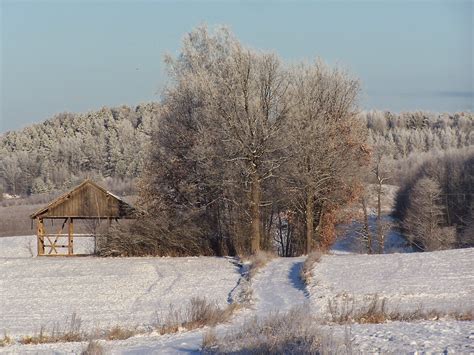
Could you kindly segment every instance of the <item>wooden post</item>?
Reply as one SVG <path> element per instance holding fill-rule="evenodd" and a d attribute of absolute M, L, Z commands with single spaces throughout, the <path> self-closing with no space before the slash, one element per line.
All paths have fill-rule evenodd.
<path fill-rule="evenodd" d="M 37 255 L 39 256 L 44 255 L 44 226 L 43 219 L 41 218 L 37 218 Z"/>
<path fill-rule="evenodd" d="M 71 218 L 69 218 L 69 222 L 68 237 L 68 255 L 73 255 L 73 219 Z"/>

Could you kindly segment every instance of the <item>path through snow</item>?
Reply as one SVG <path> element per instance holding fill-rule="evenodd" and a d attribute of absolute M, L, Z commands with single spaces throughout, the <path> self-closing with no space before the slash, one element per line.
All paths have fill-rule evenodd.
<path fill-rule="evenodd" d="M 274 312 L 285 312 L 293 307 L 304 304 L 308 301 L 304 285 L 299 276 L 300 269 L 305 259 L 303 256 L 298 258 L 278 258 L 271 261 L 261 272 L 257 274 L 252 282 L 252 286 L 255 302 L 253 311 L 246 310 L 235 316 L 231 324 L 223 324 L 217 327 L 215 331 L 218 335 L 222 335 L 241 326 L 246 320 L 254 316 L 263 317 Z M 107 349 L 116 354 L 153 354 L 199 353 L 201 347 L 204 330 L 196 331 L 173 335 L 173 336 L 144 339 L 130 339 L 119 344 L 115 343 Z M 132 340 L 136 345 L 131 344 Z"/>
<path fill-rule="evenodd" d="M 273 260 L 265 267 L 263 271 L 256 275 L 252 284 L 256 301 L 255 310 L 255 316 L 264 316 L 276 311 L 285 312 L 296 306 L 301 305 L 307 302 L 307 294 L 305 286 L 299 275 L 302 264 L 304 263 L 305 257 L 297 258 L 278 258 Z"/>
<path fill-rule="evenodd" d="M 299 276 L 299 272 L 305 257 L 297 258 L 278 258 L 271 261 L 262 271 L 257 274 L 252 282 L 253 293 L 255 301 L 251 309 L 246 309 L 237 314 L 230 323 L 217 326 L 215 330 L 218 335 L 223 335 L 232 330 L 238 328 L 247 320 L 256 316 L 263 317 L 274 312 L 285 312 L 295 306 L 302 305 L 308 301 L 304 285 Z M 115 354 L 193 354 L 200 353 L 204 329 L 199 329 L 193 331 L 161 336 L 157 334 L 138 336 L 122 341 L 108 341 L 102 342 L 108 353 Z M 29 346 L 13 346 L 8 349 L 13 352 L 30 353 L 53 354 L 69 352 L 78 353 L 85 347 L 85 343 L 66 343 L 62 344 L 44 344 Z"/>

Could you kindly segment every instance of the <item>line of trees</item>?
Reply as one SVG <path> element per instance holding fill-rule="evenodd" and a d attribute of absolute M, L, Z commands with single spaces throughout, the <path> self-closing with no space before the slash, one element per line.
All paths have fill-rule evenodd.
<path fill-rule="evenodd" d="M 62 113 L 42 123 L 30 126 L 20 131 L 7 132 L 0 138 L 0 182 L 3 192 L 15 195 L 28 195 L 66 189 L 76 184 L 86 176 L 91 176 L 97 179 L 108 177 L 125 180 L 130 180 L 135 178 L 142 172 L 144 153 L 148 144 L 153 122 L 155 122 L 159 111 L 159 105 L 155 102 L 131 108 L 126 106 L 115 108 L 104 108 L 98 111 L 82 114 Z"/>
<path fill-rule="evenodd" d="M 416 203 L 425 192 L 428 197 L 431 193 L 425 183 L 423 188 L 413 189 L 406 187 L 413 185 L 421 166 L 426 165 L 437 156 L 444 155 L 443 161 L 437 161 L 443 166 L 448 164 L 452 165 L 450 173 L 457 175 L 460 167 L 458 154 L 463 155 L 474 141 L 474 117 L 473 113 L 439 114 L 418 111 L 402 113 L 397 115 L 389 112 L 371 111 L 360 113 L 360 118 L 365 122 L 368 129 L 368 140 L 373 150 L 371 164 L 367 167 L 365 180 L 371 184 L 365 185 L 360 200 L 363 214 L 360 233 L 361 237 L 366 243 L 368 253 L 383 253 L 385 246 L 385 237 L 394 224 L 383 218 L 381 202 L 383 195 L 384 184 L 400 185 L 396 207 L 396 214 L 402 218 L 403 230 L 411 243 L 415 244 L 420 248 L 431 250 L 457 246 L 463 244 L 455 241 L 456 237 L 465 224 L 458 224 L 458 228 L 446 228 L 452 223 L 444 224 L 438 221 L 439 229 L 431 229 L 431 233 L 425 233 L 426 240 L 433 240 L 435 234 L 441 240 L 452 240 L 448 243 L 432 243 L 417 241 L 423 233 L 417 232 L 418 238 L 413 237 L 414 219 L 419 208 Z M 374 231 L 370 226 L 369 198 L 373 193 L 376 197 L 375 220 Z M 458 209 L 463 208 L 467 211 L 471 208 L 469 200 L 457 201 Z M 439 181 L 443 180 L 438 173 L 425 173 L 425 177 Z M 413 201 L 411 209 L 415 214 L 406 213 L 404 205 L 408 204 L 408 199 Z M 458 187 L 454 193 L 469 193 Z M 457 155 L 452 152 L 458 151 Z"/>
<path fill-rule="evenodd" d="M 334 239 L 334 226 L 339 209 L 357 196 L 361 183 L 361 167 L 368 163 L 369 155 L 364 127 L 358 119 L 356 103 L 359 90 L 359 82 L 342 69 L 329 67 L 320 61 L 292 66 L 285 65 L 276 55 L 248 49 L 223 27 L 211 33 L 203 26 L 186 36 L 180 55 L 176 58 L 167 57 L 167 63 L 173 84 L 164 92 L 162 112 L 158 122 L 140 186 L 140 200 L 159 230 L 156 235 L 201 248 L 201 253 L 210 252 L 217 254 L 254 253 L 261 249 L 271 248 L 278 237 L 277 221 L 287 210 L 285 222 L 292 230 L 291 248 L 286 248 L 286 253 L 301 254 L 315 247 L 328 247 Z"/>
<path fill-rule="evenodd" d="M 60 190 L 70 187 L 85 176 L 92 176 L 99 179 L 106 177 L 128 180 L 133 180 L 141 173 L 154 121 L 156 123 L 160 108 L 159 103 L 149 103 L 132 108 L 125 106 L 114 108 L 103 108 L 98 111 L 83 114 L 65 113 L 59 114 L 42 123 L 29 126 L 19 131 L 7 132 L 0 136 L 0 189 L 7 194 L 26 195 Z M 474 117 L 472 113 L 440 114 L 420 111 L 397 113 L 378 111 L 364 111 L 357 116 L 368 129 L 367 143 L 373 147 L 380 166 L 390 175 L 389 184 L 400 184 L 413 161 L 419 160 L 423 153 L 431 151 L 443 151 L 470 146 L 474 141 Z M 371 177 L 371 182 L 376 183 L 376 179 Z"/>

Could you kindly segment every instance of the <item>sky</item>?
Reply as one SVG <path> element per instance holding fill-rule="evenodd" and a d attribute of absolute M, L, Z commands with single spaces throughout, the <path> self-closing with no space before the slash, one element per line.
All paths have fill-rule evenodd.
<path fill-rule="evenodd" d="M 160 99 L 160 91 L 168 83 L 163 58 L 165 53 L 178 54 L 182 37 L 197 26 L 206 22 L 207 26 L 227 25 L 246 46 L 276 52 L 286 61 L 310 60 L 318 56 L 332 65 L 342 65 L 361 80 L 363 90 L 359 102 L 360 109 L 375 109 L 396 111 L 423 110 L 439 112 L 472 111 L 474 102 L 473 35 L 474 0 L 416 1 L 231 1 L 170 1 L 114 1 L 110 0 L 14 1 L 0 0 L 1 24 L 0 71 L 0 132 L 18 129 L 35 122 L 40 122 L 59 112 L 86 112 L 106 106 L 133 105 Z"/>

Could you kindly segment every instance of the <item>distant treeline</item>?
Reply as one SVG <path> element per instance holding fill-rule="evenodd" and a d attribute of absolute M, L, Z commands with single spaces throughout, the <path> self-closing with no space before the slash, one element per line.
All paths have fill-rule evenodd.
<path fill-rule="evenodd" d="M 39 124 L 35 124 L 18 131 L 7 132 L 0 137 L 0 188 L 6 193 L 17 195 L 27 195 L 47 192 L 70 187 L 87 176 L 99 179 L 108 177 L 117 180 L 128 180 L 136 178 L 142 170 L 144 153 L 148 144 L 152 125 L 158 113 L 159 107 L 158 103 L 149 103 L 132 108 L 125 106 L 114 108 L 103 108 L 98 111 L 83 114 L 67 113 L 60 114 Z"/>
<path fill-rule="evenodd" d="M 408 112 L 397 115 L 387 112 L 374 111 L 361 114 L 369 130 L 369 142 L 373 150 L 372 182 L 376 183 L 382 180 L 386 183 L 398 185 L 400 188 L 396 197 L 395 214 L 401 222 L 402 230 L 412 244 L 422 250 L 436 250 L 462 246 L 474 246 L 474 201 L 473 197 L 474 175 L 474 117 L 473 113 L 437 114 L 422 112 Z"/>
<path fill-rule="evenodd" d="M 129 181 L 138 177 L 143 168 L 144 160 L 153 125 L 159 114 L 160 105 L 156 103 L 148 103 L 134 108 L 123 106 L 115 108 L 103 108 L 98 111 L 86 113 L 61 113 L 39 124 L 35 124 L 18 131 L 7 132 L 0 137 L 0 190 L 6 193 L 18 195 L 27 195 L 52 191 L 67 188 L 75 184 L 86 176 L 91 176 L 97 179 L 108 177 L 113 179 Z M 474 115 L 470 113 L 441 114 L 419 111 L 413 112 L 395 113 L 379 111 L 365 111 L 359 115 L 368 128 L 368 143 L 379 149 L 383 148 L 384 155 L 392 161 L 393 178 L 390 183 L 400 184 L 405 171 L 410 167 L 406 164 L 420 164 L 421 155 L 416 153 L 432 151 L 444 151 L 466 147 L 474 144 Z"/>
<path fill-rule="evenodd" d="M 454 148 L 461 148 L 474 144 L 474 114 L 461 112 L 452 114 L 444 113 L 440 114 L 436 113 L 418 111 L 395 114 L 390 112 L 374 111 L 364 112 L 360 115 L 366 122 L 369 132 L 369 141 L 372 146 L 382 146 L 386 147 L 385 155 L 388 155 L 397 160 L 404 159 L 413 153 L 424 152 L 435 150 L 448 150 Z"/>
<path fill-rule="evenodd" d="M 396 114 L 389 112 L 375 111 L 363 112 L 360 116 L 366 122 L 368 129 L 368 142 L 374 149 L 374 153 L 382 155 L 386 168 L 389 172 L 390 177 L 387 183 L 398 185 L 403 184 L 404 177 L 413 166 L 421 164 L 426 157 L 424 153 L 431 152 L 435 154 L 440 154 L 445 151 L 464 148 L 474 145 L 474 114 L 465 112 L 451 114 L 445 113 L 440 114 L 420 111 Z"/>

